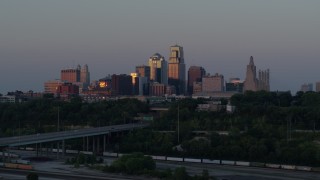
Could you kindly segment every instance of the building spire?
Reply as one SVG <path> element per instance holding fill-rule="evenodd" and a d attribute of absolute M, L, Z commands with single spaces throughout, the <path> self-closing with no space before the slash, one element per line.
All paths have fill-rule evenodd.
<path fill-rule="evenodd" d="M 253 56 L 250 57 L 250 61 L 249 65 L 254 65 L 253 58 Z"/>

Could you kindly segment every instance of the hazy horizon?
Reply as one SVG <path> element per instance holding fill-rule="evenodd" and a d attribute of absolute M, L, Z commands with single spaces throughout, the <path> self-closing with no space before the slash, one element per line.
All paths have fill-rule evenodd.
<path fill-rule="evenodd" d="M 135 66 L 147 63 L 149 57 L 158 52 L 168 60 L 170 46 L 176 43 L 184 47 L 186 69 L 193 65 L 203 66 L 209 74 L 218 73 L 224 75 L 226 81 L 233 77 L 245 78 L 246 66 L 249 62 L 249 57 L 253 56 L 257 69 L 270 69 L 270 82 L 271 90 L 288 91 L 296 92 L 303 83 L 314 83 L 320 80 L 318 68 L 320 64 L 320 38 L 319 34 L 320 26 L 320 1 L 312 0 L 305 1 L 295 0 L 271 0 L 267 1 L 259 0 L 246 0 L 238 1 L 226 0 L 194 1 L 190 0 L 158 1 L 143 0 L 127 1 L 121 0 L 113 1 L 57 0 L 51 1 L 35 0 L 23 1 L 1 0 L 0 5 L 0 93 L 18 90 L 26 91 L 31 90 L 38 92 L 43 91 L 43 82 L 60 78 L 60 70 L 65 68 L 88 64 L 91 75 L 91 80 L 97 80 L 104 77 L 108 74 L 129 74 L 135 71 Z"/>

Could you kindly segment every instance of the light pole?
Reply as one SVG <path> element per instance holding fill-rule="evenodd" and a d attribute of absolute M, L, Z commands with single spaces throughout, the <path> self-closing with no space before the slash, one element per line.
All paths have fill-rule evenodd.
<path fill-rule="evenodd" d="M 180 115 L 179 111 L 180 107 L 179 109 L 179 103 L 178 106 L 178 126 L 177 130 L 178 134 L 177 137 L 178 135 L 178 144 L 180 140 L 179 133 L 180 129 L 179 125 L 180 127 L 179 123 L 180 124 L 179 122 L 180 116 L 179 113 Z"/>
<path fill-rule="evenodd" d="M 57 131 L 59 131 L 60 121 L 60 117 L 59 112 L 60 114 L 59 110 L 60 112 L 60 107 L 58 105 L 58 112 L 57 125 Z"/>

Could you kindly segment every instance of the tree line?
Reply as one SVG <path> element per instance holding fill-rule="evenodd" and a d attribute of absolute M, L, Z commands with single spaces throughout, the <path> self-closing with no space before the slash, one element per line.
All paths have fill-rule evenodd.
<path fill-rule="evenodd" d="M 57 127 L 58 113 L 59 117 L 61 130 L 75 126 L 102 126 L 132 122 L 137 115 L 150 113 L 155 117 L 149 129 L 135 130 L 122 137 L 120 142 L 117 142 L 117 151 L 124 152 L 143 152 L 147 154 L 186 156 L 201 158 L 224 159 L 286 163 L 318 166 L 320 161 L 319 137 L 320 121 L 320 94 L 315 92 L 297 92 L 294 96 L 289 92 L 270 92 L 262 91 L 256 92 L 248 91 L 242 94 L 237 94 L 231 97 L 229 104 L 236 106 L 236 111 L 231 114 L 224 111 L 213 112 L 209 111 L 197 111 L 198 104 L 206 103 L 206 99 L 194 99 L 188 98 L 170 103 L 168 111 L 153 113 L 149 110 L 149 104 L 135 99 L 123 99 L 115 101 L 108 101 L 93 103 L 83 103 L 80 98 L 75 98 L 68 102 L 64 102 L 49 98 L 45 98 L 19 104 L 0 104 L 0 121 L 2 125 L 0 131 L 0 137 L 18 135 L 56 131 Z M 227 132 L 228 135 L 221 135 L 221 131 Z M 203 131 L 203 134 L 197 134 L 196 131 Z"/>

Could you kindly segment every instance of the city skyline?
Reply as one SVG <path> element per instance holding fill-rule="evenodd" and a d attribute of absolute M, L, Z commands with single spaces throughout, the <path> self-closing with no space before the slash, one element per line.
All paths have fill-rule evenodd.
<path fill-rule="evenodd" d="M 315 83 L 320 80 L 318 72 L 320 38 L 317 33 L 320 29 L 319 10 L 320 1 L 308 1 L 304 2 L 292 0 L 276 1 L 256 1 L 244 0 L 240 2 L 228 1 L 168 1 L 154 2 L 139 0 L 132 2 L 119 1 L 115 2 L 95 1 L 59 1 L 45 2 L 37 0 L 31 0 L 27 2 L 5 1 L 0 1 L 0 80 L 1 84 L 0 93 L 4 94 L 9 91 L 20 90 L 24 91 L 33 90 L 37 92 L 43 91 L 43 81 L 58 79 L 60 70 L 66 68 L 74 68 L 79 64 L 89 64 L 91 80 L 97 80 L 104 77 L 108 74 L 129 74 L 134 71 L 137 65 L 146 64 L 151 54 L 159 53 L 169 60 L 169 47 L 175 44 L 183 45 L 186 70 L 191 66 L 203 66 L 209 74 L 220 73 L 227 79 L 237 77 L 244 80 L 249 57 L 254 56 L 257 67 L 264 69 L 270 69 L 270 83 L 271 91 L 279 90 L 283 91 L 290 90 L 294 92 L 300 90 L 301 83 Z"/>

